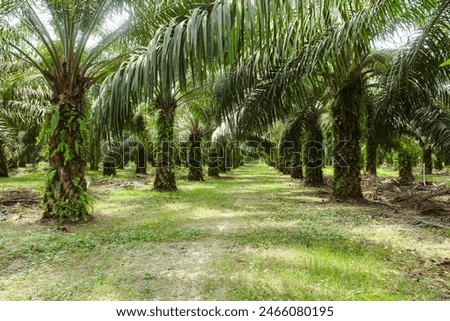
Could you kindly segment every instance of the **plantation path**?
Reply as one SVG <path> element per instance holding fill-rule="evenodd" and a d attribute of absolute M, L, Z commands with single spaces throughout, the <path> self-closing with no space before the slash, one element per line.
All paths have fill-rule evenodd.
<path fill-rule="evenodd" d="M 11 220 L 0 224 L 0 299 L 5 300 L 357 300 L 437 300 L 450 298 L 450 236 L 448 231 L 421 227 L 412 224 L 406 219 L 412 212 L 397 213 L 380 206 L 338 204 L 329 202 L 329 189 L 308 189 L 264 165 L 251 165 L 231 172 L 226 177 L 195 183 L 179 181 L 180 191 L 173 193 L 155 193 L 149 184 L 116 184 L 92 186 L 95 197 L 95 222 L 84 226 L 69 226 L 62 232 L 51 227 Z M 24 208 L 20 214 L 29 217 L 37 214 L 37 210 Z"/>

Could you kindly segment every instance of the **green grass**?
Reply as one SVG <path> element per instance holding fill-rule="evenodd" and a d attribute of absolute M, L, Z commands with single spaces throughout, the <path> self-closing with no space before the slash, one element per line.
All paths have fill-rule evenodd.
<path fill-rule="evenodd" d="M 132 188 L 120 187 L 136 181 L 131 169 L 118 172 L 118 178 L 109 179 L 106 185 L 91 187 L 95 200 L 95 221 L 86 225 L 68 227 L 69 233 L 60 232 L 54 227 L 32 223 L 39 215 L 39 209 L 19 208 L 15 218 L 0 223 L 0 299 L 5 300 L 440 300 L 449 298 L 450 275 L 437 264 L 450 257 L 450 236 L 441 231 L 413 226 L 401 218 L 404 212 L 393 214 L 385 207 L 340 204 L 328 202 L 330 191 L 326 189 L 307 189 L 265 165 L 249 165 L 229 173 L 226 178 L 194 182 L 178 181 L 179 191 L 172 193 L 159 193 L 152 191 L 151 181 L 146 184 L 141 181 Z M 38 188 L 44 176 L 42 172 L 19 174 L 0 180 L 0 190 L 11 188 Z M 102 179 L 98 172 L 89 172 L 89 181 Z"/>
<path fill-rule="evenodd" d="M 393 178 L 398 178 L 398 172 L 393 166 L 387 165 L 383 165 L 377 169 L 377 177 L 382 179 Z M 440 184 L 438 183 L 444 183 L 450 185 L 450 176 L 438 175 L 426 175 L 426 181 Z M 413 175 L 417 181 L 423 181 L 422 167 L 418 166 L 413 169 Z M 324 168 L 324 174 L 329 176 L 333 176 L 333 168 L 329 166 L 329 167 Z M 449 169 L 448 167 L 445 169 Z"/>

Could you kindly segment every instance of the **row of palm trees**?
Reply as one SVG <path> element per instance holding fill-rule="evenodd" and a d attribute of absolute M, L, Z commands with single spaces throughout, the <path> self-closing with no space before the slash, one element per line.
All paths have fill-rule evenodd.
<path fill-rule="evenodd" d="M 197 1 L 107 0 L 53 1 L 2 0 L 0 4 L 2 19 L 1 43 L 2 61 L 21 61 L 42 76 L 41 84 L 49 94 L 42 135 L 51 169 L 44 198 L 46 219 L 85 221 L 90 216 L 85 170 L 94 146 L 99 146 L 99 140 L 90 133 L 93 128 L 104 137 L 122 137 L 124 130 L 132 128 L 137 113 L 144 108 L 153 118 L 156 176 L 154 184 L 157 190 L 168 191 L 177 189 L 169 143 L 173 142 L 176 117 L 180 110 L 191 109 L 189 138 L 191 159 L 200 160 L 200 141 L 243 140 L 256 137 L 264 141 L 265 135 L 284 123 L 279 145 L 293 141 L 293 152 L 283 157 L 292 158 L 295 177 L 302 177 L 301 164 L 306 165 L 305 180 L 308 185 L 322 185 L 323 137 L 333 142 L 334 176 L 334 196 L 340 199 L 361 199 L 361 144 L 366 136 L 367 173 L 376 174 L 376 153 L 381 145 L 400 149 L 402 137 L 408 136 L 422 142 L 425 150 L 434 148 L 444 154 L 450 143 L 450 125 L 448 112 L 449 68 L 441 65 L 448 58 L 450 3 L 444 0 L 409 1 L 401 0 L 302 1 L 282 0 L 265 1 L 223 0 Z M 378 50 L 379 45 L 399 29 L 414 31 L 411 41 L 403 47 L 390 50 Z M 190 179 L 203 179 L 201 163 L 190 166 Z M 405 161 L 400 163 L 408 165 L 408 149 L 403 147 Z M 92 85 L 102 86 L 92 94 Z M 211 175 L 217 175 L 212 165 Z"/>

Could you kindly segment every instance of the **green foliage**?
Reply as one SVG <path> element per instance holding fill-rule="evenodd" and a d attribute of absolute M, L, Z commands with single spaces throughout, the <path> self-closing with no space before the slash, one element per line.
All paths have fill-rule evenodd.
<path fill-rule="evenodd" d="M 56 223 L 59 225 L 66 223 L 67 221 L 75 223 L 88 222 L 92 212 L 92 196 L 84 189 L 77 186 L 78 194 L 78 199 L 74 201 L 75 200 L 66 199 L 54 201 L 53 194 L 49 194 L 51 197 L 47 197 L 48 194 L 44 194 L 44 199 L 49 199 L 43 206 L 50 207 L 53 211 L 45 215 L 49 217 L 56 218 Z"/>
<path fill-rule="evenodd" d="M 43 196 L 45 212 L 44 218 L 56 218 L 58 223 L 60 224 L 68 220 L 74 222 L 87 222 L 91 212 L 92 199 L 86 189 L 84 178 L 84 170 L 79 172 L 79 166 L 85 167 L 84 161 L 87 157 L 88 151 L 89 132 L 88 121 L 85 114 L 80 116 L 75 110 L 75 106 L 70 105 L 54 106 L 42 128 L 40 138 L 41 141 L 46 142 L 45 149 L 45 154 L 50 160 L 50 167 Z M 69 175 L 71 181 L 67 181 L 67 175 Z M 60 170 L 68 174 L 60 174 Z M 62 159 L 63 167 L 60 163 Z"/>
<path fill-rule="evenodd" d="M 395 167 L 395 169 L 399 170 L 405 167 L 414 167 L 418 165 L 421 159 L 422 151 L 419 145 L 413 138 L 403 137 L 399 139 L 398 138 L 393 155 L 393 159 Z"/>

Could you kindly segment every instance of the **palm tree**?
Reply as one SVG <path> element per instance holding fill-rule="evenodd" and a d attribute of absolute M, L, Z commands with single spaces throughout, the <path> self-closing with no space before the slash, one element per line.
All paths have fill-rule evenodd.
<path fill-rule="evenodd" d="M 303 149 L 305 168 L 305 186 L 320 186 L 324 184 L 323 171 L 322 169 L 324 165 L 323 148 L 324 139 L 323 134 L 324 121 L 323 120 L 326 116 L 326 106 L 321 105 L 319 101 L 316 105 L 312 105 L 306 112 L 304 120 L 304 132 L 305 132 Z"/>
<path fill-rule="evenodd" d="M 448 88 L 449 70 L 443 62 L 448 56 L 448 44 L 450 40 L 450 35 L 448 31 L 448 25 L 450 21 L 450 3 L 446 1 L 436 1 L 429 17 L 419 20 L 416 26 L 418 30 L 417 35 L 405 48 L 397 51 L 392 65 L 386 76 L 382 78 L 383 91 L 377 112 L 386 118 L 386 114 L 400 120 L 396 126 L 413 133 L 418 139 L 423 147 L 422 159 L 425 165 L 426 173 L 432 174 L 432 151 L 433 145 L 444 151 L 450 147 L 449 132 L 450 125 L 448 115 L 444 110 L 445 105 L 440 98 L 447 96 Z M 420 131 L 414 133 L 414 129 Z"/>
<path fill-rule="evenodd" d="M 47 152 L 51 168 L 44 197 L 45 219 L 84 221 L 90 216 L 85 171 L 87 155 L 88 128 L 86 98 L 86 93 L 100 75 L 104 67 L 112 59 L 107 55 L 101 56 L 125 31 L 123 25 L 108 31 L 106 24 L 117 12 L 122 12 L 128 8 L 125 2 L 118 0 L 49 1 L 45 0 L 34 2 L 26 0 L 15 1 L 15 6 L 8 16 L 19 19 L 18 24 L 12 20 L 8 27 L 9 32 L 21 35 L 17 39 L 3 38 L 11 48 L 10 54 L 23 61 L 43 75 L 52 93 L 49 100 L 53 107 L 47 114 L 45 128 L 45 137 L 48 143 Z"/>
<path fill-rule="evenodd" d="M 186 101 L 181 108 L 182 116 L 179 121 L 182 128 L 184 128 L 186 138 L 188 142 L 188 154 L 187 161 L 189 169 L 188 180 L 193 181 L 200 181 L 204 180 L 203 167 L 204 158 L 203 151 L 203 147 L 206 145 L 205 142 L 209 142 L 213 131 L 213 122 L 214 118 L 212 114 L 211 101 L 204 89 L 204 88 L 189 92 L 185 99 Z M 211 169 L 211 175 L 214 175 L 212 167 Z"/>
<path fill-rule="evenodd" d="M 17 160 L 23 166 L 25 162 L 24 156 L 32 156 L 24 154 L 31 154 L 35 148 L 40 127 L 43 123 L 45 111 L 48 106 L 49 91 L 45 84 L 42 76 L 34 72 L 23 67 L 20 63 L 6 59 L 0 62 L 0 130 L 0 177 L 5 177 L 8 175 L 7 170 L 8 166 L 6 158 L 6 151 L 9 150 L 11 154 L 15 154 L 14 159 L 10 159 L 13 165 L 17 165 Z M 9 145 L 14 144 L 14 149 Z"/>

